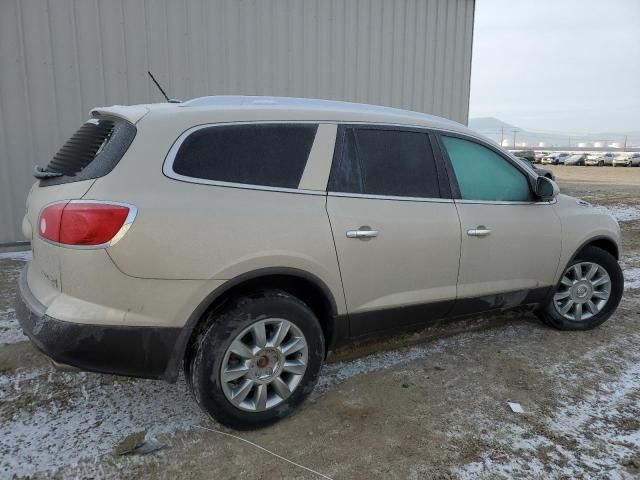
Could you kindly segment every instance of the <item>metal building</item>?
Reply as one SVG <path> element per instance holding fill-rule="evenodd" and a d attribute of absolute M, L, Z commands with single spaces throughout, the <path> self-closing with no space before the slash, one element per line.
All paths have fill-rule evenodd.
<path fill-rule="evenodd" d="M 475 0 L 39 0 L 1 0 L 0 5 L 0 244 L 23 240 L 20 228 L 26 194 L 34 180 L 31 175 L 35 164 L 45 165 L 63 142 L 79 127 L 92 107 L 116 104 L 132 104 L 164 101 L 146 74 L 150 69 L 171 97 L 182 99 L 214 94 L 252 94 L 324 98 L 378 104 L 431 113 L 467 123 L 474 9 Z"/>

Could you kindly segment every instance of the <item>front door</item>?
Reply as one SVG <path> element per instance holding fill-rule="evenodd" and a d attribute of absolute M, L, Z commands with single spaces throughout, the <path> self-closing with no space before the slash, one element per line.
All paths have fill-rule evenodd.
<path fill-rule="evenodd" d="M 388 127 L 362 127 L 350 126 L 339 129 L 327 200 L 327 208 L 333 233 L 349 315 L 352 336 L 360 336 L 378 330 L 391 329 L 445 316 L 451 309 L 455 300 L 460 248 L 460 227 L 455 205 L 451 199 L 443 167 L 436 164 L 428 133 L 423 131 Z"/>
<path fill-rule="evenodd" d="M 459 190 L 456 201 L 462 232 L 460 269 L 458 284 L 458 300 L 453 314 L 462 314 L 476 311 L 513 306 L 522 303 L 535 303 L 542 299 L 554 282 L 561 251 L 561 225 L 552 202 L 538 202 L 534 199 L 529 178 L 524 166 L 520 166 L 499 151 L 470 138 L 444 134 L 440 137 L 442 146 L 453 172 L 454 190 Z"/>

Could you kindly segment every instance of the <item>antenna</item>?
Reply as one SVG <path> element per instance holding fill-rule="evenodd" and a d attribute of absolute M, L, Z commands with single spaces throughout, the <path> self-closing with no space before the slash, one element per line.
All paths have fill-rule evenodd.
<path fill-rule="evenodd" d="M 154 83 L 160 91 L 168 103 L 181 103 L 181 101 L 179 100 L 174 99 L 170 99 L 164 90 L 160 85 L 153 75 L 149 70 L 148 74 Z"/>

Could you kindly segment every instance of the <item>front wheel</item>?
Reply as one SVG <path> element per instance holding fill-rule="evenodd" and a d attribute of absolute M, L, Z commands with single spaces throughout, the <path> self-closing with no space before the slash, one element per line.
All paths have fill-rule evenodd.
<path fill-rule="evenodd" d="M 192 393 L 203 410 L 220 423 L 236 429 L 254 429 L 269 425 L 285 417 L 299 406 L 311 392 L 317 382 L 325 351 L 323 333 L 317 318 L 306 304 L 285 292 L 277 290 L 263 290 L 231 300 L 223 310 L 209 316 L 204 327 L 192 345 L 187 367 Z"/>
<path fill-rule="evenodd" d="M 560 330 L 587 330 L 595 328 L 607 320 L 615 311 L 623 294 L 624 280 L 621 268 L 613 256 L 609 253 L 597 247 L 586 247 L 567 267 L 554 293 L 552 300 L 538 314 L 545 323 Z"/>

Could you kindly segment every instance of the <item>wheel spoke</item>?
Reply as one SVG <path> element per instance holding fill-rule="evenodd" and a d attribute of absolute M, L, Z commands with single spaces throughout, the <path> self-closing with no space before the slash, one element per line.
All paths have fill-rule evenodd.
<path fill-rule="evenodd" d="M 582 279 L 582 268 L 580 264 L 577 264 L 573 266 L 574 277 L 577 281 L 578 280 Z"/>
<path fill-rule="evenodd" d="M 575 320 L 578 322 L 582 320 L 582 304 L 578 303 L 576 303 L 575 310 Z"/>
<path fill-rule="evenodd" d="M 303 338 L 299 337 L 293 337 L 288 343 L 281 347 L 282 352 L 285 357 L 300 350 L 304 348 L 306 344 Z"/>
<path fill-rule="evenodd" d="M 561 280 L 561 283 L 566 286 L 570 287 L 574 284 L 573 283 L 568 277 L 564 276 L 563 276 Z"/>
<path fill-rule="evenodd" d="M 593 281 L 592 282 L 592 286 L 594 286 L 594 287 L 603 285 L 609 283 L 609 277 L 604 275 Z"/>
<path fill-rule="evenodd" d="M 254 385 L 253 381 L 249 379 L 245 379 L 244 383 L 239 387 L 232 392 L 232 396 L 231 400 L 234 405 L 238 406 L 244 401 Z"/>
<path fill-rule="evenodd" d="M 239 339 L 237 339 L 231 344 L 230 351 L 235 354 L 242 358 L 247 359 L 251 359 L 253 356 L 253 351 L 245 344 Z"/>
<path fill-rule="evenodd" d="M 605 291 L 593 291 L 592 296 L 597 298 L 600 299 L 607 300 L 609 297 L 609 292 Z"/>
<path fill-rule="evenodd" d="M 262 410 L 266 409 L 267 399 L 268 388 L 266 384 L 262 384 L 257 386 L 256 398 L 255 402 L 256 410 Z"/>
<path fill-rule="evenodd" d="M 557 300 L 561 300 L 566 298 L 570 296 L 570 293 L 567 289 L 566 291 L 558 292 L 554 295 L 554 299 Z"/>
<path fill-rule="evenodd" d="M 271 347 L 279 347 L 283 341 L 290 329 L 289 324 L 284 322 L 280 322 L 275 333 L 274 333 L 272 338 L 269 343 Z"/>
<path fill-rule="evenodd" d="M 286 360 L 283 365 L 283 371 L 292 373 L 298 375 L 303 375 L 306 369 L 306 364 L 297 358 L 296 360 Z"/>
<path fill-rule="evenodd" d="M 275 391 L 278 396 L 283 399 L 287 398 L 291 393 L 291 392 L 287 384 L 279 376 L 272 381 L 271 385 Z"/>
<path fill-rule="evenodd" d="M 574 304 L 574 301 L 570 299 L 560 308 L 560 313 L 564 315 L 565 314 L 567 313 Z"/>
<path fill-rule="evenodd" d="M 589 300 L 586 304 L 587 308 L 588 309 L 590 313 L 595 314 L 599 311 L 598 310 L 596 306 L 593 302 L 594 301 Z"/>
<path fill-rule="evenodd" d="M 223 370 L 222 379 L 223 382 L 230 382 L 238 379 L 242 377 L 247 374 L 249 370 L 247 366 L 243 365 L 240 367 L 229 369 Z"/>
<path fill-rule="evenodd" d="M 597 273 L 599 268 L 598 265 L 594 264 L 592 264 L 588 272 L 587 273 L 585 278 L 588 280 L 591 280 L 595 275 Z"/>
<path fill-rule="evenodd" d="M 252 328 L 252 333 L 256 346 L 263 348 L 266 346 L 266 337 L 265 322 L 261 321 L 255 324 Z"/>

